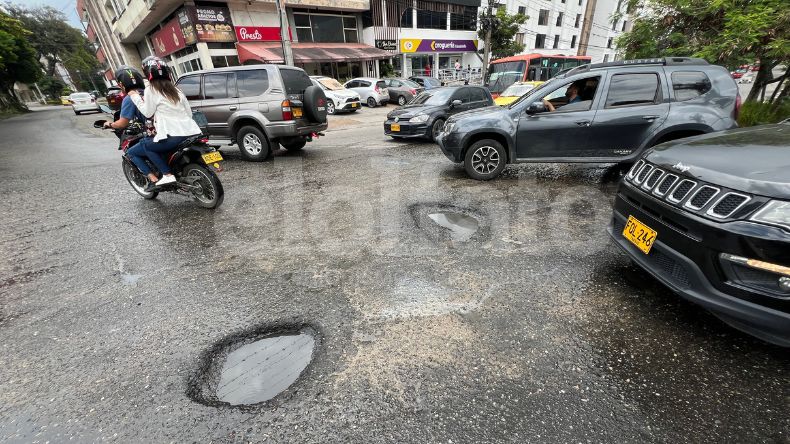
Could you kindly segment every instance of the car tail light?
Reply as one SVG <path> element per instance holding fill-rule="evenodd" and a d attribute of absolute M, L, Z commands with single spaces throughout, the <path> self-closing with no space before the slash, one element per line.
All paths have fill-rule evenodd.
<path fill-rule="evenodd" d="M 737 120 L 739 116 L 739 113 L 742 103 L 741 97 L 739 93 L 736 96 L 735 106 L 733 118 Z"/>
<path fill-rule="evenodd" d="M 285 100 L 282 103 L 282 116 L 283 120 L 293 120 L 293 114 L 290 102 L 291 101 Z"/>
<path fill-rule="evenodd" d="M 380 93 L 381 92 L 378 86 L 376 86 L 375 85 L 374 90 L 376 93 Z"/>

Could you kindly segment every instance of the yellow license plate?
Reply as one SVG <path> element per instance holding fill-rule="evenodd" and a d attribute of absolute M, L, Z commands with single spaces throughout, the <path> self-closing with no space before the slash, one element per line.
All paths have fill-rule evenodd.
<path fill-rule="evenodd" d="M 221 156 L 220 152 L 217 151 L 208 153 L 202 155 L 203 160 L 207 164 L 215 163 L 223 160 L 222 156 Z"/>
<path fill-rule="evenodd" d="M 640 249 L 643 253 L 648 254 L 652 247 L 658 233 L 632 216 L 630 216 L 622 233 L 624 237 Z"/>
<path fill-rule="evenodd" d="M 293 111 L 293 115 L 295 118 L 299 118 L 302 117 L 303 113 L 303 112 L 301 108 L 293 108 L 292 113 Z"/>
<path fill-rule="evenodd" d="M 395 132 L 399 132 L 400 130 L 400 125 L 398 124 L 391 124 L 391 131 Z"/>

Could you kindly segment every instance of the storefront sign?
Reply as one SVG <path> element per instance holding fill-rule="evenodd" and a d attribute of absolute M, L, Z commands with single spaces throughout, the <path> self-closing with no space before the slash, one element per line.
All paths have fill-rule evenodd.
<path fill-rule="evenodd" d="M 379 49 L 390 51 L 398 51 L 398 44 L 397 40 L 375 40 L 375 47 Z"/>
<path fill-rule="evenodd" d="M 189 20 L 194 27 L 196 40 L 202 42 L 235 42 L 236 38 L 231 19 L 229 9 L 225 7 L 203 6 L 198 5 L 196 6 L 185 6 L 186 13 Z"/>
<path fill-rule="evenodd" d="M 477 51 L 477 40 L 440 40 L 418 39 L 401 39 L 400 44 L 400 50 L 404 53 L 427 52 L 472 52 Z"/>
<path fill-rule="evenodd" d="M 178 19 L 185 41 L 187 45 L 194 45 L 197 41 L 197 36 L 190 16 L 190 12 L 186 8 L 181 8 L 177 14 Z"/>
<path fill-rule="evenodd" d="M 179 24 L 177 16 L 171 20 L 151 36 L 151 39 L 156 55 L 160 57 L 163 57 L 186 47 L 186 43 Z"/>
<path fill-rule="evenodd" d="M 280 41 L 280 27 L 274 27 L 244 26 L 236 26 L 235 31 L 236 37 L 239 42 L 272 41 Z"/>

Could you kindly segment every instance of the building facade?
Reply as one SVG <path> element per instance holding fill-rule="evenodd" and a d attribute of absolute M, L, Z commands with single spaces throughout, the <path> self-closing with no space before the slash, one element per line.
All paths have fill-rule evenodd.
<path fill-rule="evenodd" d="M 632 25 L 631 16 L 627 10 L 627 2 L 623 0 L 585 0 L 588 2 L 585 12 L 584 32 L 580 41 L 578 54 L 591 56 L 593 64 L 617 60 L 620 58 L 616 45 L 617 38 L 625 32 L 631 31 Z"/>
<path fill-rule="evenodd" d="M 526 23 L 522 25 L 515 37 L 516 41 L 524 45 L 523 54 L 536 53 L 547 55 L 577 55 L 579 43 L 582 36 L 585 10 L 588 0 L 556 0 L 552 1 L 540 0 L 527 2 L 526 0 L 505 0 L 496 4 L 500 7 L 505 7 L 509 14 L 523 14 L 529 17 Z"/>

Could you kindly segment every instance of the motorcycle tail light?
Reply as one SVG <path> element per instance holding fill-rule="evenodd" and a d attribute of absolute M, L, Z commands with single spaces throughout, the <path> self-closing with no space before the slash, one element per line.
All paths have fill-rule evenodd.
<path fill-rule="evenodd" d="M 293 120 L 293 114 L 290 102 L 291 101 L 285 100 L 282 103 L 282 116 L 283 120 Z"/>
<path fill-rule="evenodd" d="M 205 138 L 201 138 L 199 141 L 199 142 L 204 144 L 208 143 L 209 139 L 207 137 Z"/>

